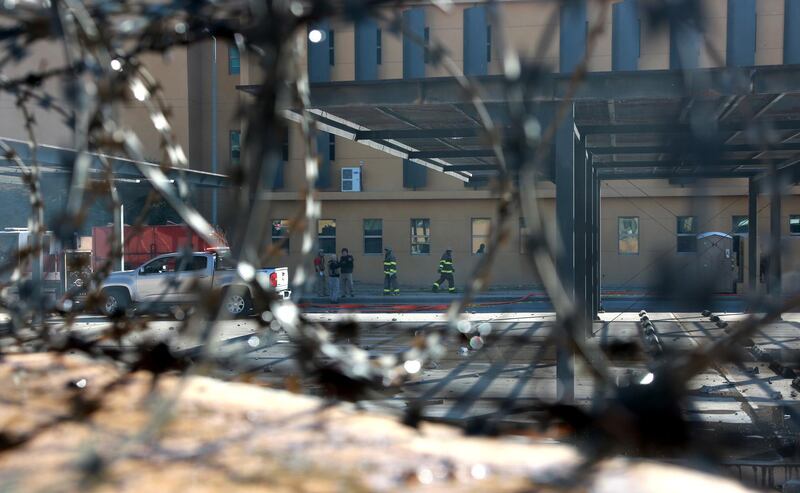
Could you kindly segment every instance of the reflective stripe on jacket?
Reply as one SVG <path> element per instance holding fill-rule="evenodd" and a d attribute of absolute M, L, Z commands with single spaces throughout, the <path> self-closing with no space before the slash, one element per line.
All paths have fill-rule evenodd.
<path fill-rule="evenodd" d="M 443 274 L 450 274 L 454 272 L 453 264 L 452 260 L 441 259 L 439 263 L 439 272 Z"/>
<path fill-rule="evenodd" d="M 384 274 L 387 275 L 393 275 L 397 273 L 397 262 L 394 260 L 385 260 L 383 266 L 384 264 Z"/>

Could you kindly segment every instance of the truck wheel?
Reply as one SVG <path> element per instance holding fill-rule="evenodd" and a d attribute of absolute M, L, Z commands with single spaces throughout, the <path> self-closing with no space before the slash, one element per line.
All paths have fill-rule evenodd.
<path fill-rule="evenodd" d="M 102 290 L 105 297 L 105 302 L 102 307 L 102 311 L 104 315 L 110 316 L 124 313 L 126 309 L 130 306 L 130 296 L 126 289 L 113 288 Z"/>
<path fill-rule="evenodd" d="M 226 290 L 223 300 L 223 306 L 229 315 L 236 317 L 247 315 L 250 311 L 252 307 L 251 299 L 249 294 L 246 290 L 234 289 L 230 289 Z"/>

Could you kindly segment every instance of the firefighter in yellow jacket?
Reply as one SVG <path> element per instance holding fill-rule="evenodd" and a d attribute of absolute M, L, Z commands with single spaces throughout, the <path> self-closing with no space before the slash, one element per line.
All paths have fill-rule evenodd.
<path fill-rule="evenodd" d="M 448 290 L 451 294 L 455 292 L 454 279 L 454 271 L 452 255 L 452 249 L 447 249 L 442 256 L 439 262 L 438 268 L 438 272 L 440 275 L 439 280 L 433 283 L 433 292 L 437 292 L 446 280 L 448 283 Z"/>
<path fill-rule="evenodd" d="M 384 269 L 384 284 L 383 295 L 399 295 L 400 291 L 398 286 L 397 275 L 397 261 L 390 247 L 385 248 Z"/>

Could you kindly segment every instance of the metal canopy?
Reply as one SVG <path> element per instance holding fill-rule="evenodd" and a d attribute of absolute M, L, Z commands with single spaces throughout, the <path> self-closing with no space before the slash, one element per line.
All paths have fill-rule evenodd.
<path fill-rule="evenodd" d="M 76 153 L 74 150 L 55 146 L 39 145 L 36 149 L 36 156 L 42 173 L 53 174 L 62 174 L 71 172 Z M 149 163 L 138 163 L 132 160 L 118 157 L 90 153 L 92 160 L 91 173 L 96 174 L 103 173 L 99 157 L 105 157 L 109 163 L 116 178 L 126 179 L 130 183 L 134 183 L 140 179 L 143 184 L 147 180 L 139 170 L 138 165 L 158 168 L 159 164 Z M 224 175 L 188 169 L 172 169 L 164 173 L 172 180 L 181 178 L 189 185 L 211 188 L 221 188 L 228 185 L 228 177 Z M 2 141 L 9 145 L 26 164 L 31 165 L 32 159 L 28 142 L 14 139 L 2 138 Z M 0 174 L 8 176 L 19 176 L 20 170 L 12 160 L 0 156 Z"/>
<path fill-rule="evenodd" d="M 743 68 L 731 67 L 682 71 L 667 70 L 589 73 L 573 97 L 575 126 L 599 179 L 670 178 L 674 177 L 743 178 L 760 175 L 773 164 L 790 173 L 800 166 L 800 64 Z M 499 165 L 487 143 L 478 115 L 454 77 L 418 79 L 331 82 L 311 84 L 311 110 L 321 129 L 429 167 L 473 184 L 484 183 L 498 172 Z M 541 116 L 543 126 L 570 92 L 571 74 L 551 74 L 531 87 L 527 99 Z M 509 138 L 505 78 L 501 76 L 475 77 L 481 88 L 481 96 L 501 138 Z M 258 86 L 239 86 L 240 90 L 257 95 Z M 297 120 L 300 116 L 289 110 L 288 117 Z M 554 177 L 552 170 L 545 170 L 545 176 Z"/>

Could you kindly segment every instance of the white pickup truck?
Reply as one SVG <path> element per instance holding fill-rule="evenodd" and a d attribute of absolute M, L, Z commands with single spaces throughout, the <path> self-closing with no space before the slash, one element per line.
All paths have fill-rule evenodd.
<path fill-rule="evenodd" d="M 113 272 L 103 281 L 101 289 L 106 298 L 102 309 L 105 314 L 114 314 L 137 304 L 160 305 L 190 305 L 198 301 L 199 295 L 212 289 L 221 289 L 224 294 L 223 307 L 232 316 L 246 315 L 251 311 L 253 296 L 250 287 L 238 277 L 235 266 L 224 252 L 196 252 L 194 253 L 173 253 L 159 256 L 142 265 L 135 270 Z M 256 278 L 260 285 L 274 290 L 285 299 L 290 298 L 291 292 L 288 288 L 288 267 L 260 269 L 256 271 Z"/>

